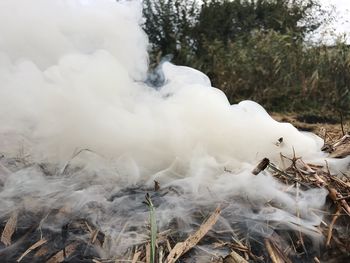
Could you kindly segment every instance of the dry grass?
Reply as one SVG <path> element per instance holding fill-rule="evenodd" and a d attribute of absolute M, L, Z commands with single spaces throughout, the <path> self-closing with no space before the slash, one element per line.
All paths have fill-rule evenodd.
<path fill-rule="evenodd" d="M 298 231 L 275 231 L 270 237 L 259 240 L 238 233 L 234 238 L 231 233 L 227 234 L 211 231 L 212 227 L 218 220 L 221 211 L 219 207 L 210 215 L 202 216 L 200 220 L 202 223 L 197 230 L 186 238 L 176 234 L 180 229 L 170 229 L 157 234 L 155 238 L 155 253 L 152 249 L 149 241 L 129 249 L 125 254 L 115 258 L 102 258 L 98 252 L 103 250 L 108 242 L 108 238 L 103 232 L 85 219 L 77 219 L 62 227 L 61 233 L 41 232 L 38 224 L 31 225 L 24 229 L 16 226 L 18 213 L 11 215 L 0 225 L 2 232 L 1 240 L 3 244 L 0 248 L 0 257 L 6 262 L 14 262 L 8 258 L 15 258 L 17 262 L 93 262 L 97 263 L 118 262 L 150 262 L 150 252 L 154 252 L 155 262 L 219 262 L 227 263 L 252 262 L 271 262 L 275 263 L 286 262 L 350 262 L 350 177 L 347 170 L 338 175 L 330 173 L 327 163 L 319 165 L 304 162 L 302 158 L 294 156 L 290 161 L 291 165 L 283 169 L 265 159 L 263 164 L 257 164 L 258 169 L 253 170 L 254 175 L 265 169 L 277 179 L 289 187 L 303 188 L 325 188 L 328 192 L 328 197 L 324 212 L 324 219 L 317 229 L 324 237 L 320 252 L 317 256 L 313 251 L 312 244 L 307 236 Z M 331 156 L 344 157 L 350 154 L 350 140 L 348 135 L 343 135 L 343 130 L 347 131 L 347 126 L 333 125 L 326 124 L 322 125 L 297 123 L 287 116 L 287 119 L 301 128 L 305 126 L 325 138 L 325 149 Z M 91 237 L 87 239 L 66 240 L 66 236 L 71 232 L 78 232 Z M 61 216 L 66 212 L 68 217 L 71 210 L 63 208 L 56 211 L 51 211 L 51 216 Z M 204 244 L 210 247 L 211 251 L 199 250 L 197 244 Z M 201 259 L 201 253 L 206 254 L 205 260 Z M 155 191 L 159 191 L 160 185 L 156 184 Z M 214 253 L 217 249 L 221 253 Z M 222 255 L 223 250 L 226 255 Z"/>

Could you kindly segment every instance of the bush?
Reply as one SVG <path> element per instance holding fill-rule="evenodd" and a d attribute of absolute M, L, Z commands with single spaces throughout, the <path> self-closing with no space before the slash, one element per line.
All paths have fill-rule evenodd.
<path fill-rule="evenodd" d="M 272 31 L 266 32 L 256 31 L 247 39 L 239 39 L 226 45 L 219 41 L 206 41 L 203 46 L 207 49 L 206 56 L 192 62 L 194 66 L 209 75 L 215 86 L 223 90 L 232 103 L 245 99 L 252 99 L 264 105 L 269 111 L 292 111 L 296 112 L 317 111 L 321 113 L 327 111 L 341 111 L 345 115 L 350 115 L 350 47 L 340 40 L 336 45 L 330 47 L 325 45 L 315 46 L 308 46 L 302 41 L 292 41 L 292 34 L 282 34 Z"/>

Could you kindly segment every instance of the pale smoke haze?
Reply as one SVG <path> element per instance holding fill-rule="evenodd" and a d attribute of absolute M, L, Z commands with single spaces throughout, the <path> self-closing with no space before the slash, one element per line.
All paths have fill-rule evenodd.
<path fill-rule="evenodd" d="M 224 94 L 211 86 L 208 78 L 196 70 L 165 63 L 163 69 L 166 80 L 164 86 L 157 90 L 144 84 L 147 74 L 147 37 L 141 29 L 141 4 L 136 1 L 51 1 L 41 0 L 25 1 L 1 0 L 0 5 L 0 122 L 0 151 L 8 158 L 20 155 L 26 157 L 29 163 L 50 163 L 58 167 L 54 176 L 47 177 L 34 165 L 9 175 L 1 174 L 0 211 L 3 215 L 10 213 L 14 207 L 37 210 L 69 204 L 73 210 L 87 215 L 107 233 L 117 237 L 127 219 L 130 225 L 141 227 L 147 218 L 147 212 L 140 208 L 144 192 L 134 198 L 121 195 L 120 190 L 141 185 L 151 187 L 155 178 L 163 187 L 175 186 L 182 190 L 182 197 L 166 196 L 156 209 L 160 228 L 165 227 L 173 218 L 180 217 L 189 225 L 192 219 L 189 211 L 196 206 L 212 207 L 221 202 L 230 202 L 223 212 L 222 222 L 231 220 L 225 216 L 251 219 L 255 222 L 270 220 L 288 228 L 301 224 L 304 232 L 317 236 L 314 226 L 319 224 L 321 219 L 310 212 L 323 206 L 326 194 L 322 189 L 302 192 L 296 201 L 294 189 L 287 190 L 267 174 L 253 176 L 250 172 L 260 159 L 267 157 L 276 163 L 280 163 L 280 152 L 291 157 L 293 147 L 299 156 L 323 163 L 322 140 L 312 134 L 300 133 L 291 125 L 274 121 L 261 106 L 249 100 L 231 106 Z M 73 168 L 67 176 L 60 176 L 60 171 L 71 158 L 72 154 L 81 149 L 89 149 L 70 162 L 81 169 L 76 172 Z M 136 243 L 145 238 L 137 227 L 137 234 L 123 231 L 124 246 Z M 232 201 L 231 196 L 246 198 L 260 207 L 259 213 Z M 265 208 L 267 200 L 278 200 L 280 207 Z M 275 144 L 281 136 L 284 142 L 279 147 Z M 99 211 L 92 209 L 90 204 L 98 204 Z M 296 217 L 297 206 L 301 214 L 301 219 Z M 224 172 L 227 167 L 232 173 Z"/>

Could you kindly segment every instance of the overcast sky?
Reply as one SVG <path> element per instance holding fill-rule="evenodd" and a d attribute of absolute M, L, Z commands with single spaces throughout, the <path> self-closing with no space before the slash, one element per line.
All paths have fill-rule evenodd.
<path fill-rule="evenodd" d="M 350 42 L 350 0 L 320 0 L 320 1 L 325 7 L 329 7 L 333 4 L 337 12 L 335 12 L 336 20 L 330 25 L 335 31 L 338 34 L 346 33 L 347 35 L 347 40 L 349 44 Z"/>

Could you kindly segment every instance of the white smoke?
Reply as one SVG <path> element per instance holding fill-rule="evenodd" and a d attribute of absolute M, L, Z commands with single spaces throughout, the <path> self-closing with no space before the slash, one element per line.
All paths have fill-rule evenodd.
<path fill-rule="evenodd" d="M 141 29 L 142 18 L 141 5 L 136 1 L 97 0 L 93 1 L 1 0 L 0 5 L 0 152 L 4 155 L 0 178 L 3 185 L 0 194 L 0 213 L 7 216 L 15 207 L 33 211 L 69 205 L 73 211 L 85 212 L 106 233 L 119 237 L 127 217 L 129 225 L 141 227 L 148 216 L 141 203 L 144 192 L 130 195 L 126 190 L 140 185 L 151 187 L 154 179 L 159 181 L 162 187 L 175 187 L 181 191 L 181 196 L 172 194 L 165 196 L 156 208 L 160 227 L 165 227 L 174 218 L 181 217 L 189 227 L 192 221 L 190 210 L 197 206 L 213 206 L 219 203 L 229 203 L 224 208 L 222 222 L 233 218 L 250 219 L 256 222 L 269 220 L 288 228 L 302 227 L 304 232 L 313 233 L 320 220 L 312 211 L 322 207 L 326 196 L 323 190 L 302 191 L 297 198 L 294 189 L 287 189 L 266 173 L 254 177 L 250 172 L 259 160 L 267 156 L 276 163 L 280 163 L 280 153 L 291 156 L 294 148 L 297 154 L 305 159 L 322 159 L 322 140 L 314 135 L 299 132 L 291 124 L 275 122 L 261 106 L 249 100 L 231 106 L 224 94 L 218 89 L 211 87 L 209 79 L 202 73 L 190 68 L 164 63 L 162 67 L 166 83 L 158 91 L 144 84 L 147 74 L 147 37 Z M 124 246 L 138 243 L 143 237 L 139 231 L 135 237 L 131 230 L 122 232 Z M 28 164 L 22 170 L 10 163 L 13 157 L 23 157 Z M 51 176 L 46 175 L 36 164 L 50 165 Z M 247 206 L 251 201 L 260 209 L 258 213 Z M 72 154 L 83 149 L 88 149 L 77 156 L 72 159 Z M 282 136 L 284 141 L 279 147 L 275 144 Z M 235 198 L 250 201 L 240 203 Z M 265 204 L 278 203 L 276 207 Z M 233 172 L 225 172 L 225 167 Z"/>

